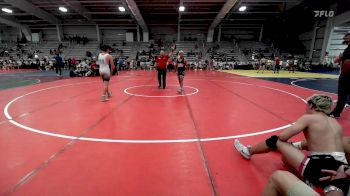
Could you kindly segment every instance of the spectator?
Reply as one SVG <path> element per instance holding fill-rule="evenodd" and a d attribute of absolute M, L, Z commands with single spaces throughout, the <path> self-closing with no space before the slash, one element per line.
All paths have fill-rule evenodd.
<path fill-rule="evenodd" d="M 56 62 L 56 72 L 57 76 L 61 76 L 62 74 L 63 60 L 59 55 L 58 52 L 55 58 Z"/>

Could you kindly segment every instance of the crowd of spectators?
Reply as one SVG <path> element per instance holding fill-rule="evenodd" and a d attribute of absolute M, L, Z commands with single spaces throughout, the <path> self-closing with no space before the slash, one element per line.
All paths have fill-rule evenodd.
<path fill-rule="evenodd" d="M 190 61 L 189 69 L 200 70 L 228 70 L 237 68 L 250 69 L 258 69 L 261 64 L 265 64 L 265 69 L 269 70 L 273 70 L 275 66 L 275 57 L 270 48 L 248 49 L 241 50 L 245 54 L 251 55 L 249 62 L 243 65 L 232 55 L 226 54 L 220 50 L 220 45 L 216 44 L 207 50 L 209 54 L 204 57 L 196 43 L 193 48 L 187 53 L 187 57 L 191 57 L 195 56 L 194 60 Z M 53 70 L 55 67 L 55 59 L 52 57 L 58 54 L 62 54 L 65 47 L 63 44 L 59 44 L 56 49 L 51 49 L 49 54 L 39 59 L 38 55 L 40 51 L 30 45 L 24 43 L 20 44 L 17 43 L 7 47 L 3 46 L 0 49 L 0 69 L 32 68 L 37 68 L 41 70 Z M 131 59 L 123 56 L 123 50 L 119 49 L 117 45 L 113 44 L 112 52 L 115 57 L 115 66 L 120 70 L 125 70 L 140 69 L 149 70 L 154 69 L 155 61 L 154 57 L 158 54 L 160 50 L 172 43 L 167 43 L 160 39 L 150 43 L 148 49 L 143 49 L 137 52 L 136 59 Z M 307 60 L 302 56 L 295 56 L 290 54 L 280 55 L 281 63 L 281 69 L 287 70 L 291 64 L 294 65 L 295 69 L 301 71 L 335 71 L 339 69 L 339 65 L 333 64 L 331 60 L 326 63 L 318 64 Z M 63 59 L 63 67 L 71 71 L 71 76 L 91 76 L 98 75 L 98 67 L 96 64 L 96 59 L 90 51 L 87 51 L 86 58 L 81 60 L 71 59 Z M 168 70 L 173 72 L 176 54 L 170 58 L 168 65 Z M 69 38 L 77 42 L 85 39 L 84 37 L 75 36 Z M 236 52 L 232 49 L 231 53 Z"/>

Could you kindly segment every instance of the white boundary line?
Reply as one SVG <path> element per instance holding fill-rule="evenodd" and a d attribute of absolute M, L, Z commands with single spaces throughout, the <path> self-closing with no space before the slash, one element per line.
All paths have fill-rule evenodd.
<path fill-rule="evenodd" d="M 196 90 L 192 93 L 186 94 L 173 95 L 163 96 L 153 96 L 149 95 L 135 94 L 128 92 L 129 89 L 131 89 L 147 86 L 153 86 L 154 88 L 154 85 L 138 85 L 140 86 L 135 86 L 129 87 L 125 89 L 124 88 L 124 93 L 128 94 L 128 95 L 140 97 L 153 98 L 172 98 L 186 96 L 190 96 L 198 93 L 199 91 L 200 90 L 194 87 L 188 86 L 183 86 L 189 88 Z M 174 85 L 167 85 L 170 86 L 176 86 Z"/>
<path fill-rule="evenodd" d="M 298 79 L 291 82 L 291 85 L 294 86 L 305 89 L 310 90 L 318 91 L 321 92 L 330 94 L 337 95 L 337 94 L 325 91 L 314 89 L 309 88 L 301 86 L 294 84 L 297 82 L 312 80 L 322 80 L 326 78 L 321 79 L 313 78 L 305 78 L 303 79 Z"/>
<path fill-rule="evenodd" d="M 97 138 L 79 137 L 52 133 L 45 131 L 40 130 L 23 125 L 15 121 L 9 113 L 8 111 L 10 106 L 16 101 L 20 99 L 29 95 L 48 90 L 69 86 L 85 84 L 92 83 L 97 83 L 95 82 L 84 82 L 80 83 L 70 84 L 64 85 L 51 87 L 42 89 L 25 94 L 15 98 L 8 103 L 3 110 L 4 114 L 9 121 L 11 123 L 16 126 L 29 131 L 41 134 L 60 138 L 78 140 L 99 142 L 120 143 L 177 143 L 196 142 L 203 141 L 201 142 L 214 141 L 225 140 L 244 137 L 247 137 L 264 134 L 277 131 L 292 126 L 289 124 L 279 127 L 258 132 L 253 133 L 236 135 L 221 137 L 216 137 L 199 139 L 193 138 L 195 139 L 186 139 L 164 140 L 122 140 L 101 138 Z M 260 87 L 284 93 L 295 97 L 302 100 L 303 102 L 307 102 L 299 96 L 289 92 L 282 90 L 264 86 L 247 83 L 229 81 L 225 81 L 215 80 L 221 82 L 228 82 Z"/>

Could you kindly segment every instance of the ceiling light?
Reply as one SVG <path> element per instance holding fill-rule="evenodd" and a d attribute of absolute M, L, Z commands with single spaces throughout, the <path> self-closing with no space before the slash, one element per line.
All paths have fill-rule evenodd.
<path fill-rule="evenodd" d="M 13 13 L 13 11 L 11 9 L 5 8 L 0 9 L 4 12 L 9 13 Z"/>
<path fill-rule="evenodd" d="M 68 11 L 67 8 L 63 7 L 59 7 L 59 10 L 62 12 L 67 12 Z"/>
<path fill-rule="evenodd" d="M 183 6 L 179 6 L 179 11 L 181 12 L 185 11 L 185 7 L 182 5 Z"/>
<path fill-rule="evenodd" d="M 241 6 L 239 9 L 239 11 L 243 12 L 244 11 L 248 8 L 245 6 Z"/>
<path fill-rule="evenodd" d="M 125 8 L 123 6 L 119 6 L 118 8 L 120 12 L 125 12 Z"/>

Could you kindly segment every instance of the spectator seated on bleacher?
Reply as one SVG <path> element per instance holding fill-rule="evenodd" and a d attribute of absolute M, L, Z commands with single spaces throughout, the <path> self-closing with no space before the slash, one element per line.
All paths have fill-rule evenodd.
<path fill-rule="evenodd" d="M 76 65 L 76 69 L 74 71 L 70 71 L 70 76 L 73 77 L 77 76 L 79 77 L 88 76 L 85 74 L 90 74 L 92 73 L 90 65 L 87 63 L 86 59 L 85 59 L 80 62 L 80 63 Z"/>
<path fill-rule="evenodd" d="M 90 69 L 85 73 L 85 76 L 99 76 L 99 66 L 97 65 L 95 60 L 93 60 L 92 62 L 91 60 L 89 67 L 90 65 Z"/>
<path fill-rule="evenodd" d="M 117 62 L 117 67 L 118 65 L 119 70 L 124 70 L 125 68 L 124 60 L 121 58 L 119 58 Z"/>

